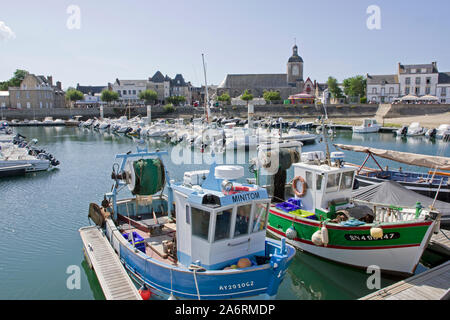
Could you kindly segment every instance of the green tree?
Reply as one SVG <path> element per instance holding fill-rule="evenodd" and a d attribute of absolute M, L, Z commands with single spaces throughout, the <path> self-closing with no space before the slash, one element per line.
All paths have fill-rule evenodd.
<path fill-rule="evenodd" d="M 166 99 L 167 101 L 168 102 L 176 106 L 178 106 L 180 104 L 185 102 L 186 100 L 187 99 L 183 96 L 172 96 Z"/>
<path fill-rule="evenodd" d="M 265 91 L 263 94 L 263 98 L 267 101 L 269 102 L 276 101 L 280 101 L 281 99 L 280 93 L 276 91 Z"/>
<path fill-rule="evenodd" d="M 218 101 L 223 102 L 229 103 L 231 102 L 231 98 L 229 94 L 225 93 L 222 94 L 222 95 L 218 97 Z"/>
<path fill-rule="evenodd" d="M 158 93 L 152 90 L 146 90 L 139 93 L 139 99 L 144 100 L 148 104 L 152 104 L 156 102 L 158 97 Z"/>
<path fill-rule="evenodd" d="M 7 91 L 9 87 L 19 87 L 21 83 L 27 74 L 29 74 L 29 72 L 25 70 L 17 69 L 14 73 L 12 78 L 7 81 L 3 82 L 0 83 L 0 90 L 3 91 Z"/>
<path fill-rule="evenodd" d="M 241 99 L 247 102 L 247 106 L 249 103 L 249 101 L 253 100 L 254 96 L 247 91 L 249 90 L 245 90 L 241 97 Z"/>
<path fill-rule="evenodd" d="M 73 107 L 73 103 L 77 101 L 82 100 L 84 97 L 83 93 L 73 88 L 69 88 L 66 93 L 66 99 L 70 101 L 71 105 L 71 107 Z"/>
<path fill-rule="evenodd" d="M 109 90 L 103 90 L 101 94 L 101 100 L 108 103 L 108 104 L 119 99 L 119 95 L 117 92 Z"/>
<path fill-rule="evenodd" d="M 171 113 L 175 111 L 175 109 L 174 105 L 170 103 L 171 104 L 167 104 L 163 106 L 163 110 L 167 113 Z"/>
<path fill-rule="evenodd" d="M 354 97 L 358 96 L 361 97 L 365 97 L 366 95 L 366 79 L 364 79 L 364 77 L 359 75 L 354 77 L 348 78 L 343 81 L 344 91 L 344 93 L 348 96 Z"/>
<path fill-rule="evenodd" d="M 342 90 L 338 85 L 338 83 L 336 79 L 330 76 L 328 79 L 327 83 L 330 94 L 331 92 L 332 97 L 336 99 L 339 98 L 344 98 Z"/>

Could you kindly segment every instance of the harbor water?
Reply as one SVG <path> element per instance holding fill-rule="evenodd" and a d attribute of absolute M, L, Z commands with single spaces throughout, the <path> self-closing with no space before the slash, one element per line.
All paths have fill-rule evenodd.
<path fill-rule="evenodd" d="M 115 154 L 135 151 L 135 143 L 128 137 L 87 129 L 59 127 L 25 127 L 14 130 L 30 140 L 36 138 L 39 142 L 38 146 L 53 154 L 62 164 L 51 171 L 31 174 L 24 177 L 6 178 L 0 180 L 0 230 L 1 234 L 0 253 L 0 299 L 104 299 L 95 274 L 87 265 L 84 259 L 78 228 L 89 225 L 87 216 L 90 202 L 100 203 L 104 193 L 110 191 L 112 183 L 111 174 Z M 374 291 L 366 286 L 370 275 L 363 271 L 324 260 L 298 251 L 278 292 L 277 299 L 356 299 Z M 360 145 L 378 148 L 433 155 L 450 156 L 450 150 L 445 142 L 429 140 L 423 137 L 413 138 L 398 138 L 389 133 L 358 135 L 348 131 L 338 131 L 329 143 L 330 151 L 334 151 L 333 143 Z M 181 165 L 172 161 L 170 156 L 173 147 L 160 141 L 148 141 L 149 149 L 169 150 L 169 156 L 163 159 L 170 175 L 170 179 L 181 180 L 185 171 L 209 169 L 208 163 Z M 365 154 L 346 152 L 346 161 L 361 164 Z M 326 150 L 323 143 L 303 146 L 303 151 Z M 385 287 L 400 279 L 382 275 L 381 286 Z M 399 164 L 380 159 L 380 165 L 398 169 Z M 416 272 L 420 273 L 430 267 L 429 262 L 422 260 Z M 400 165 L 403 170 L 428 171 L 424 169 Z M 207 156 L 196 151 L 197 160 Z M 246 164 L 236 163 L 244 165 L 247 177 L 251 177 Z M 248 160 L 248 154 L 242 150 L 244 159 Z M 74 279 L 79 274 L 80 280 L 79 285 Z M 287 178 L 294 178 L 291 169 Z M 375 167 L 374 163 L 369 161 L 368 166 Z"/>

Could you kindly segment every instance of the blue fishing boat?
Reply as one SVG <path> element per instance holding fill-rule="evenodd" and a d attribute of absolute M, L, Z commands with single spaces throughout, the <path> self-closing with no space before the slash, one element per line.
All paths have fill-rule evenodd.
<path fill-rule="evenodd" d="M 265 189 L 258 186 L 238 183 L 244 172 L 243 168 L 238 166 L 217 166 L 214 162 L 209 171 L 185 172 L 184 182 L 176 183 L 171 180 L 161 158 L 168 152 L 150 152 L 139 146 L 137 152 L 117 155 L 112 174 L 114 184 L 111 192 L 106 193 L 100 207 L 96 204 L 90 204 L 89 216 L 96 224 L 102 226 L 107 238 L 134 280 L 140 285 L 146 285 L 158 297 L 172 299 L 273 299 L 295 254 L 295 249 L 284 242 L 265 238 L 270 199 Z M 132 197 L 118 200 L 118 192 L 123 189 L 131 191 Z"/>

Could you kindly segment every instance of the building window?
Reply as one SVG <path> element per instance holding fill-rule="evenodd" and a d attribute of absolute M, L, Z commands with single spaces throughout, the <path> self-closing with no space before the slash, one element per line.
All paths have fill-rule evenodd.
<path fill-rule="evenodd" d="M 420 95 L 420 87 L 416 87 L 415 89 L 415 93 L 416 95 Z"/>
<path fill-rule="evenodd" d="M 416 69 L 411 69 L 411 73 L 416 73 Z"/>
<path fill-rule="evenodd" d="M 30 102 L 27 102 L 27 109 L 30 109 L 31 107 L 31 106 Z"/>
<path fill-rule="evenodd" d="M 431 88 L 430 87 L 426 87 L 425 94 L 428 95 L 430 94 L 431 90 Z"/>
<path fill-rule="evenodd" d="M 406 78 L 405 79 L 405 83 L 406 85 L 410 85 L 411 79 L 412 78 L 408 77 Z"/>
<path fill-rule="evenodd" d="M 19 101 L 17 104 L 17 108 L 20 109 L 21 109 L 21 104 Z"/>
<path fill-rule="evenodd" d="M 30 98 L 30 94 L 27 90 L 26 94 L 26 98 L 29 99 Z"/>
<path fill-rule="evenodd" d="M 43 106 L 43 104 L 44 103 L 40 102 L 40 106 L 41 110 Z"/>
<path fill-rule="evenodd" d="M 16 94 L 16 98 L 19 99 L 20 98 L 20 94 L 19 90 Z"/>
<path fill-rule="evenodd" d="M 125 90 L 123 90 L 123 95 L 126 95 L 127 93 L 127 91 Z"/>
<path fill-rule="evenodd" d="M 426 84 L 431 84 L 431 77 L 427 77 L 426 80 Z"/>
<path fill-rule="evenodd" d="M 446 103 L 446 99 L 441 99 L 441 103 Z"/>
<path fill-rule="evenodd" d="M 421 78 L 420 77 L 416 77 L 415 82 L 417 85 L 420 85 L 421 81 Z"/>
<path fill-rule="evenodd" d="M 377 94 L 377 88 L 373 88 L 372 90 L 372 94 Z"/>
<path fill-rule="evenodd" d="M 441 90 L 441 96 L 446 96 L 446 87 L 442 87 Z"/>
<path fill-rule="evenodd" d="M 394 89 L 395 88 L 391 87 L 389 89 L 389 94 L 394 94 Z"/>
<path fill-rule="evenodd" d="M 410 93 L 410 87 L 406 87 L 405 90 L 405 95 L 411 94 Z"/>
<path fill-rule="evenodd" d="M 133 90 L 133 95 L 136 95 L 136 90 Z"/>

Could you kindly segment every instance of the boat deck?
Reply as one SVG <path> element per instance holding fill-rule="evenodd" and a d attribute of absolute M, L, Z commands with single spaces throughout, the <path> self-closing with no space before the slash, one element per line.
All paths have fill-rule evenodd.
<path fill-rule="evenodd" d="M 142 299 L 136 288 L 109 242 L 98 227 L 86 227 L 79 230 L 83 245 L 84 252 L 89 264 L 94 270 L 107 300 L 142 300 Z"/>
<path fill-rule="evenodd" d="M 360 300 L 450 300 L 450 261 L 448 261 L 441 265 L 402 281 L 359 299 Z"/>

